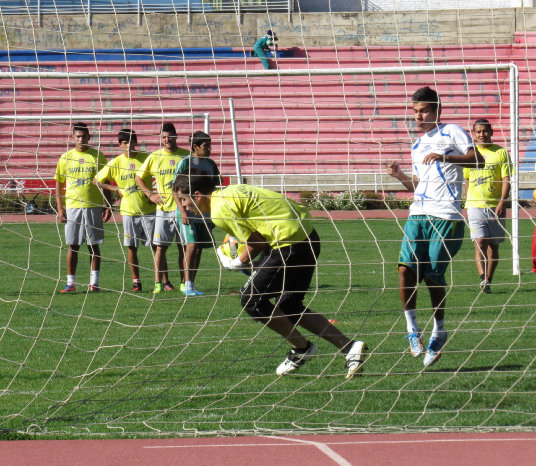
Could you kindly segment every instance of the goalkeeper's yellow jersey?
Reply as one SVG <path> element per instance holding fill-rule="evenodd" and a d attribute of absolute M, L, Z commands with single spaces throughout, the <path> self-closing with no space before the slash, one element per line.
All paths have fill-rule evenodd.
<path fill-rule="evenodd" d="M 137 152 L 134 156 L 128 157 L 122 154 L 109 161 L 108 164 L 99 171 L 96 177 L 97 181 L 101 183 L 105 183 L 112 180 L 116 183 L 122 194 L 120 206 L 120 211 L 121 215 L 133 216 L 153 214 L 156 209 L 156 205 L 149 201 L 148 197 L 140 190 L 135 181 L 135 175 L 145 160 L 148 158 L 149 154 L 145 152 Z M 152 176 L 148 174 L 142 179 L 149 188 L 152 184 Z"/>
<path fill-rule="evenodd" d="M 485 160 L 485 164 L 483 168 L 479 169 L 473 168 L 464 168 L 464 178 L 468 179 L 467 199 L 465 204 L 466 208 L 492 208 L 497 206 L 501 198 L 503 182 L 502 178 L 511 176 L 513 172 L 512 166 L 506 149 L 496 144 L 488 146 L 478 146 L 479 151 Z"/>
<path fill-rule="evenodd" d="M 305 240 L 313 230 L 310 213 L 306 207 L 301 205 L 281 194 L 273 191 L 248 185 L 232 185 L 213 192 L 211 198 L 211 219 L 215 225 L 241 241 L 246 241 L 253 232 L 260 232 L 273 249 L 284 247 Z"/>
<path fill-rule="evenodd" d="M 65 202 L 66 208 L 90 208 L 103 206 L 103 196 L 99 189 L 93 182 L 96 175 L 99 170 L 106 165 L 106 158 L 100 151 L 89 148 L 84 152 L 78 152 L 75 148 L 63 154 L 58 162 L 54 179 L 61 183 L 65 183 Z"/>
<path fill-rule="evenodd" d="M 164 148 L 158 150 L 150 154 L 135 174 L 143 179 L 149 175 L 155 179 L 157 192 L 165 202 L 156 206 L 158 210 L 167 211 L 175 211 L 176 205 L 172 193 L 172 186 L 174 181 L 176 168 L 183 157 L 189 155 L 189 151 L 179 147 L 175 151 L 170 153 Z M 152 185 L 147 184 L 148 188 Z"/>

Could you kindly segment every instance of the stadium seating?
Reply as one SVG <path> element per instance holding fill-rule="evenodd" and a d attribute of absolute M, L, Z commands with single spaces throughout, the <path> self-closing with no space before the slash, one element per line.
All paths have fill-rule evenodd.
<path fill-rule="evenodd" d="M 147 60 L 148 55 L 129 50 L 127 65 L 109 51 L 99 51 L 98 59 L 82 60 L 80 51 L 72 51 L 73 60 L 59 61 L 54 54 L 39 60 L 41 70 L 73 72 L 70 80 L 4 79 L 0 81 L 1 115 L 83 115 L 88 113 L 159 113 L 163 111 L 209 113 L 214 156 L 224 174 L 235 174 L 234 151 L 228 99 L 234 100 L 242 174 L 271 174 L 373 172 L 381 168 L 378 162 L 394 158 L 408 163 L 412 115 L 405 97 L 424 82 L 419 74 L 304 76 L 190 78 L 186 80 L 179 78 L 76 78 L 76 71 L 119 71 L 186 70 L 190 71 L 261 70 L 260 62 L 246 51 L 215 50 L 212 58 L 194 54 L 175 59 Z M 527 160 L 531 159 L 532 129 L 530 68 L 535 64 L 534 45 L 519 36 L 514 44 L 500 45 L 447 46 L 433 49 L 426 47 L 340 47 L 336 48 L 317 47 L 280 53 L 277 62 L 279 69 L 351 68 L 489 63 L 491 57 L 497 62 L 518 64 L 520 71 L 520 108 L 521 158 L 528 146 Z M 52 178 L 58 157 L 69 147 L 69 121 L 28 121 L 4 121 L 0 143 L 0 178 Z M 451 74 L 437 74 L 429 84 L 439 89 L 445 103 L 443 113 L 449 121 L 455 121 L 467 128 L 475 118 L 488 117 L 496 127 L 495 141 L 506 144 L 509 131 L 508 82 L 497 83 L 494 72 L 478 74 L 478 80 L 466 81 L 464 73 Z M 159 146 L 158 131 L 161 121 L 92 121 L 93 140 L 108 157 L 117 154 L 116 133 L 123 125 L 132 126 L 139 132 L 143 149 L 153 150 Z M 36 64 L 12 56 L 9 64 L 0 64 L 0 69 L 23 72 L 35 69 Z M 190 129 L 202 129 L 202 121 L 194 122 L 176 122 L 180 133 L 179 145 L 185 146 Z M 465 103 L 472 92 L 480 95 L 468 112 Z"/>

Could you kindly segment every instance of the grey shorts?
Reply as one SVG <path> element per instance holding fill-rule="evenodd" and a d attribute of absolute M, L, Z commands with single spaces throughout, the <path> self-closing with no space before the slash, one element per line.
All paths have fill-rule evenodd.
<path fill-rule="evenodd" d="M 493 244 L 497 244 L 504 242 L 506 233 L 505 224 L 505 219 L 496 219 L 494 208 L 468 208 L 468 215 L 471 238 L 474 241 L 479 238 L 486 238 Z"/>
<path fill-rule="evenodd" d="M 155 218 L 155 214 L 148 215 L 131 216 L 125 215 L 122 217 L 123 221 L 124 241 L 124 246 L 131 247 L 139 247 L 140 242 L 146 246 L 150 246 L 151 245 L 154 232 Z"/>
<path fill-rule="evenodd" d="M 102 207 L 93 207 L 91 208 L 70 208 L 66 209 L 67 222 L 65 226 L 65 237 L 67 245 L 81 245 L 85 242 L 89 245 L 103 244 L 104 236 L 102 214 Z"/>
<path fill-rule="evenodd" d="M 176 222 L 176 211 L 169 211 L 171 212 L 157 210 L 156 215 L 153 239 L 153 244 L 160 246 L 168 246 L 174 243 L 181 244 L 179 232 Z"/>

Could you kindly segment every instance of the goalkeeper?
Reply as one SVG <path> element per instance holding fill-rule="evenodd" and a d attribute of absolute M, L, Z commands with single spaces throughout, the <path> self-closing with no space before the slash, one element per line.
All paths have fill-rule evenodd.
<path fill-rule="evenodd" d="M 312 279 L 320 250 L 320 240 L 312 225 L 310 214 L 306 208 L 276 192 L 244 184 L 217 189 L 213 179 L 203 175 L 199 170 L 191 169 L 190 175 L 178 175 L 172 187 L 177 204 L 181 203 L 189 210 L 209 215 L 216 226 L 247 244 L 240 256 L 224 265 L 231 270 L 239 270 L 249 267 L 249 263 L 263 250 L 268 252 L 241 290 L 241 303 L 246 312 L 255 320 L 264 324 L 287 340 L 292 347 L 286 358 L 275 371 L 279 375 L 292 374 L 318 352 L 316 345 L 306 339 L 297 329 L 297 325 L 333 344 L 346 356 L 347 379 L 361 371 L 366 349 L 365 342 L 351 340 L 343 334 L 323 316 L 305 307 L 303 301 Z"/>

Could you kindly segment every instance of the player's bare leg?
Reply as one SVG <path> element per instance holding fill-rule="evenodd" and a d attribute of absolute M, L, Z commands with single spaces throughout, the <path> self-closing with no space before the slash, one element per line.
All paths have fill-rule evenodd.
<path fill-rule="evenodd" d="M 69 245 L 66 256 L 67 272 L 68 275 L 76 275 L 77 266 L 78 262 L 78 256 L 80 245 Z"/>
<path fill-rule="evenodd" d="M 201 249 L 197 243 L 188 243 L 184 249 L 184 290 L 182 290 L 182 282 L 181 285 L 181 290 L 188 296 L 204 295 L 201 291 L 197 290 L 195 286 L 195 279 L 200 261 L 201 253 Z"/>
<path fill-rule="evenodd" d="M 308 310 L 302 314 L 297 324 L 312 333 L 322 338 L 331 343 L 339 349 L 343 350 L 353 343 L 353 342 L 336 327 L 329 322 L 324 316 L 311 310 Z"/>
<path fill-rule="evenodd" d="M 499 245 L 489 243 L 487 250 L 487 258 L 488 266 L 487 271 L 486 278 L 491 284 L 496 269 L 499 261 Z"/>
<path fill-rule="evenodd" d="M 410 268 L 404 265 L 399 265 L 398 269 L 399 273 L 399 290 L 403 308 L 405 310 L 416 310 L 417 290 L 417 276 L 415 272 Z"/>
<path fill-rule="evenodd" d="M 487 271 L 487 251 L 489 244 L 487 238 L 479 238 L 474 242 L 475 254 L 475 262 L 478 273 L 480 277 L 484 276 L 486 279 Z"/>
<path fill-rule="evenodd" d="M 441 351 L 447 340 L 447 334 L 444 327 L 444 321 L 446 294 L 445 287 L 429 280 L 426 280 L 426 284 L 428 288 L 434 313 L 434 325 L 429 343 L 427 347 L 425 356 L 423 362 L 424 366 L 430 366 L 439 360 L 441 356 Z"/>
<path fill-rule="evenodd" d="M 265 323 L 267 327 L 280 335 L 288 341 L 294 349 L 304 348 L 308 346 L 308 340 L 296 329 L 296 325 L 292 323 L 286 314 L 285 314 L 276 307 L 272 312 L 271 316 L 265 319 L 259 319 L 259 321 Z"/>
<path fill-rule="evenodd" d="M 178 262 L 180 275 L 181 283 L 185 283 L 184 263 L 184 259 L 185 255 L 184 246 L 181 244 L 177 244 L 178 250 Z"/>
<path fill-rule="evenodd" d="M 129 246 L 128 249 L 128 254 L 127 258 L 131 273 L 133 278 L 139 278 L 139 264 L 137 252 L 137 248 L 134 246 Z"/>
<path fill-rule="evenodd" d="M 93 245 L 88 245 L 88 249 L 90 253 L 91 271 L 89 292 L 99 292 L 99 277 L 100 273 L 101 259 L 100 248 L 98 244 Z"/>
<path fill-rule="evenodd" d="M 183 275 L 185 282 L 190 281 L 194 282 L 197 269 L 197 265 L 195 263 L 195 259 L 197 248 L 198 250 L 196 243 L 188 243 L 184 248 Z"/>

